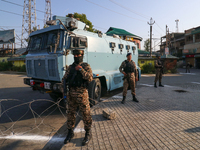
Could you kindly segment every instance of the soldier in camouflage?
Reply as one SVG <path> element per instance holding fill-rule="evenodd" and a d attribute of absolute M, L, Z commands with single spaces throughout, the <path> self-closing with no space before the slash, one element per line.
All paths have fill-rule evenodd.
<path fill-rule="evenodd" d="M 128 53 L 127 56 L 127 60 L 123 61 L 120 67 L 119 66 L 119 71 L 124 74 L 123 92 L 123 99 L 121 103 L 124 104 L 125 102 L 127 91 L 127 90 L 130 85 L 132 95 L 133 97 L 133 101 L 138 102 L 139 102 L 136 97 L 135 88 L 135 81 L 138 81 L 138 74 L 136 66 L 134 61 L 130 60 L 132 59 L 132 57 L 131 53 Z"/>
<path fill-rule="evenodd" d="M 73 138 L 74 134 L 73 130 L 75 126 L 75 118 L 77 107 L 78 107 L 82 114 L 84 124 L 84 128 L 86 132 L 85 134 L 85 138 L 83 140 L 82 145 L 84 145 L 88 144 L 91 138 L 91 132 L 92 118 L 90 112 L 90 108 L 89 101 L 88 92 L 87 88 L 89 83 L 93 80 L 93 74 L 90 65 L 86 63 L 83 63 L 83 59 L 84 51 L 82 50 L 73 50 L 74 59 L 74 63 L 68 67 L 62 80 L 62 84 L 64 83 L 64 79 L 65 79 L 67 84 L 68 84 L 69 89 L 68 96 L 68 102 L 67 119 L 67 123 L 68 133 L 66 139 L 64 140 L 64 144 L 65 144 L 69 143 L 72 138 Z M 67 85 L 62 85 L 65 86 Z"/>
<path fill-rule="evenodd" d="M 155 60 L 155 64 L 156 72 L 155 70 L 156 74 L 154 82 L 154 87 L 157 88 L 157 82 L 159 79 L 159 86 L 161 87 L 165 87 L 161 84 L 163 69 L 163 65 L 160 59 L 160 58 L 159 54 L 157 57 L 157 60 Z"/>

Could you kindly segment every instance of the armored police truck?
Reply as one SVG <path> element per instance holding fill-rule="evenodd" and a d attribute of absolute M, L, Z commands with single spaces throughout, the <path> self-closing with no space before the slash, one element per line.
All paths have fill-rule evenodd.
<path fill-rule="evenodd" d="M 123 86 L 123 74 L 119 72 L 119 67 L 126 58 L 126 53 L 132 53 L 132 60 L 136 63 L 138 74 L 138 79 L 140 79 L 141 73 L 140 69 L 138 66 L 138 53 L 137 46 L 132 42 L 120 39 L 118 36 L 108 36 L 100 32 L 94 33 L 87 31 L 87 25 L 84 23 L 72 17 L 67 17 L 53 16 L 52 20 L 46 23 L 50 26 L 48 27 L 31 33 L 29 43 L 27 49 L 28 53 L 26 56 L 26 63 L 27 77 L 30 77 L 24 79 L 24 83 L 31 86 L 33 90 L 37 90 L 48 93 L 52 99 L 56 100 L 60 97 L 62 97 L 61 86 L 61 80 L 65 73 L 66 67 L 73 63 L 74 59 L 73 60 L 72 50 L 77 49 L 84 49 L 84 57 L 83 62 L 87 62 L 91 66 L 93 73 L 94 80 L 90 84 L 88 89 L 89 93 L 90 99 L 98 101 L 102 93 L 113 90 L 119 88 Z"/>

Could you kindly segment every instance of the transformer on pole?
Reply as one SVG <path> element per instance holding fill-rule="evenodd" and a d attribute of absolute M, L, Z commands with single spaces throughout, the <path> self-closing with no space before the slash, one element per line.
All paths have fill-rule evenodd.
<path fill-rule="evenodd" d="M 177 19 L 175 20 L 176 24 L 176 32 L 179 32 L 178 25 L 179 19 Z"/>
<path fill-rule="evenodd" d="M 22 27 L 21 43 L 21 47 L 27 46 L 26 45 L 26 44 L 28 41 L 28 37 L 29 35 L 32 31 L 33 27 L 37 28 L 36 15 L 36 4 L 35 0 L 24 0 L 23 14 Z"/>
<path fill-rule="evenodd" d="M 45 6 L 46 4 L 45 8 L 45 12 L 44 21 L 44 26 L 45 26 L 47 21 L 51 20 L 52 15 L 51 12 L 51 0 L 45 0 Z"/>
<path fill-rule="evenodd" d="M 151 17 L 150 22 L 147 23 L 150 25 L 150 57 L 152 57 L 152 25 L 156 22 L 154 21 L 153 20 Z"/>

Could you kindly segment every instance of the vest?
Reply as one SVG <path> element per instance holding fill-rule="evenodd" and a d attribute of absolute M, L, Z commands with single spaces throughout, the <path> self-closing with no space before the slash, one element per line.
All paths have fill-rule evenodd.
<path fill-rule="evenodd" d="M 78 72 L 75 68 L 76 66 L 74 62 L 71 66 L 69 74 L 67 78 L 67 82 L 69 86 L 69 88 L 72 87 L 88 87 L 88 83 L 87 80 L 83 79 L 83 76 L 79 70 Z"/>
<path fill-rule="evenodd" d="M 127 60 L 125 60 L 126 67 L 125 65 L 124 72 L 127 73 L 131 73 L 135 71 L 135 69 L 134 65 L 130 64 L 132 63 Z"/>
<path fill-rule="evenodd" d="M 160 60 L 156 60 L 158 65 L 162 65 L 162 62 Z M 160 67 L 156 67 L 155 65 L 155 68 L 162 68 Z"/>

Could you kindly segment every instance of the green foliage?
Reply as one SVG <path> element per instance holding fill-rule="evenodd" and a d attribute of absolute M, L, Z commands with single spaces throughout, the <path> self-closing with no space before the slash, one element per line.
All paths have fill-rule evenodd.
<path fill-rule="evenodd" d="M 12 71 L 25 72 L 26 72 L 26 66 L 24 65 L 22 66 L 14 66 L 12 67 Z"/>
<path fill-rule="evenodd" d="M 155 67 L 151 64 L 146 64 L 148 63 L 144 64 L 141 68 L 141 73 L 145 73 L 150 74 L 155 73 Z"/>
<path fill-rule="evenodd" d="M 95 32 L 96 34 L 97 30 L 93 28 L 92 22 L 88 20 L 85 14 L 80 14 L 76 12 L 73 14 L 74 18 L 78 19 L 77 18 L 81 19 L 79 20 L 85 23 L 85 24 L 89 26 L 89 28 L 87 30 L 91 32 Z M 66 15 L 66 17 L 70 16 L 68 15 L 70 14 Z"/>
<path fill-rule="evenodd" d="M 0 62 L 0 71 L 11 71 L 11 69 L 13 66 L 12 62 Z"/>
<path fill-rule="evenodd" d="M 11 63 L 13 62 L 8 61 L 10 62 L 0 62 L 0 71 L 15 71 L 22 72 L 26 72 L 26 66 L 25 65 L 21 66 L 15 66 Z"/>
<path fill-rule="evenodd" d="M 146 39 L 148 40 L 144 41 L 144 47 L 145 51 L 149 52 L 150 50 L 150 39 Z"/>

